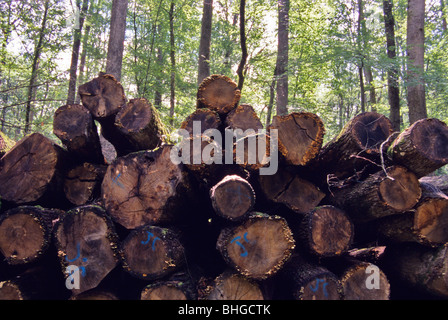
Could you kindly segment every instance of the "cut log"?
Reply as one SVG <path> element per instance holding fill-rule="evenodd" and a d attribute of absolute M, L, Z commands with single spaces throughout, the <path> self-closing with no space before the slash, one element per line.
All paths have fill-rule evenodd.
<path fill-rule="evenodd" d="M 317 156 L 321 148 L 325 131 L 324 125 L 321 119 L 315 114 L 307 112 L 295 112 L 290 114 L 281 116 L 274 116 L 271 124 L 268 129 L 270 130 L 274 129 L 278 130 L 278 138 L 279 150 L 288 164 L 304 166 Z"/>
<path fill-rule="evenodd" d="M 182 217 L 182 212 L 185 208 L 185 204 L 190 190 L 188 175 L 181 164 L 174 164 L 170 156 L 173 147 L 169 145 L 165 145 L 153 151 L 141 151 L 118 158 L 109 165 L 102 184 L 102 199 L 105 208 L 115 221 L 129 230 L 147 224 L 158 224 L 164 222 L 169 222 Z"/>
<path fill-rule="evenodd" d="M 72 156 L 80 161 L 102 164 L 105 162 L 101 147 L 97 128 L 95 124 L 92 116 L 88 109 L 81 105 L 65 105 L 57 109 L 54 115 L 53 128 L 54 134 L 60 139 Z"/>
<path fill-rule="evenodd" d="M 221 130 L 222 123 L 218 113 L 209 109 L 203 108 L 201 109 L 197 109 L 194 111 L 181 123 L 180 128 L 186 130 L 190 136 L 196 135 L 200 135 L 206 131 L 206 130 L 211 129 Z"/>
<path fill-rule="evenodd" d="M 115 300 L 119 300 L 117 296 L 114 294 L 110 292 L 97 290 L 96 289 L 92 289 L 92 290 L 87 291 L 71 297 L 70 300 L 99 300 L 104 301 Z"/>
<path fill-rule="evenodd" d="M 371 175 L 363 181 L 355 182 L 338 190 L 332 189 L 332 195 L 331 200 L 335 206 L 339 207 L 347 212 L 355 223 L 361 223 L 396 214 L 401 214 L 413 208 L 417 203 L 421 196 L 421 189 L 417 178 L 414 173 L 401 166 L 392 166 Z"/>
<path fill-rule="evenodd" d="M 339 256 L 347 252 L 350 248 L 353 242 L 354 232 L 354 227 L 352 222 L 348 215 L 342 210 L 336 207 L 328 205 L 324 205 L 316 208 L 308 213 L 304 214 L 298 233 L 301 240 L 300 243 L 312 254 L 319 257 L 330 257 Z"/>
<path fill-rule="evenodd" d="M 143 226 L 143 227 L 132 230 L 123 242 L 121 248 L 123 264 L 123 268 L 132 275 L 141 279 L 150 280 L 158 279 L 171 273 L 179 269 L 184 263 L 184 248 L 179 239 L 179 236 L 173 231 L 169 229 L 153 226 Z"/>
<path fill-rule="evenodd" d="M 207 108 L 217 112 L 221 115 L 226 114 L 236 107 L 241 97 L 241 93 L 235 82 L 228 77 L 223 75 L 211 75 L 203 80 L 199 86 L 197 94 L 197 108 Z"/>
<path fill-rule="evenodd" d="M 38 201 L 42 204 L 47 200 L 56 206 L 64 202 L 64 195 L 60 196 L 62 190 L 61 186 L 65 168 L 70 166 L 70 161 L 67 156 L 66 151 L 47 138 L 39 133 L 34 133 L 23 138 L 6 154 L 0 160 L 0 196 L 3 200 L 11 202 L 18 205 L 34 203 Z"/>
<path fill-rule="evenodd" d="M 113 223 L 102 207 L 94 205 L 88 205 L 75 208 L 65 213 L 56 224 L 54 234 L 58 254 L 62 268 L 62 272 L 66 274 L 66 283 L 67 287 L 72 289 L 72 293 L 76 295 L 88 290 L 95 288 L 109 273 L 113 269 L 117 266 L 119 260 L 118 243 L 118 238 Z M 77 267 L 78 272 L 69 267 Z"/>
<path fill-rule="evenodd" d="M 275 175 L 259 175 L 259 184 L 262 191 L 266 198 L 270 201 L 283 204 L 295 212 L 300 213 L 306 213 L 315 208 L 326 195 L 312 183 L 300 177 L 294 172 L 284 167 L 280 167 Z"/>
<path fill-rule="evenodd" d="M 217 248 L 228 265 L 234 268 L 247 277 L 260 280 L 268 278 L 276 273 L 290 257 L 295 246 L 295 242 L 290 229 L 285 219 L 278 216 L 270 216 L 263 214 L 253 213 L 240 225 L 223 229 L 218 237 Z"/>
<path fill-rule="evenodd" d="M 325 267 L 311 261 L 305 260 L 302 256 L 295 255 L 287 264 L 281 272 L 281 278 L 284 283 L 289 296 L 296 300 L 342 300 L 342 289 L 341 284 L 337 276 Z"/>
<path fill-rule="evenodd" d="M 238 106 L 227 114 L 225 122 L 227 127 L 234 130 L 239 129 L 245 131 L 252 128 L 255 132 L 264 128 L 257 114 L 252 106 L 247 104 L 243 104 Z"/>
<path fill-rule="evenodd" d="M 8 280 L 0 282 L 0 300 L 24 300 L 23 294 L 22 293 L 18 285 L 11 280 Z"/>
<path fill-rule="evenodd" d="M 144 98 L 132 99 L 120 109 L 114 118 L 102 122 L 102 133 L 105 138 L 114 145 L 118 156 L 122 156 L 134 152 L 144 150 L 152 150 L 158 147 L 167 140 L 168 131 L 161 121 L 157 110 Z"/>
<path fill-rule="evenodd" d="M 337 136 L 323 146 L 318 156 L 312 164 L 309 169 L 314 177 L 313 182 L 317 183 L 320 187 L 326 186 L 328 180 L 335 179 L 343 179 L 353 175 L 357 172 L 373 166 L 375 171 L 379 170 L 377 165 L 381 165 L 381 143 L 387 143 L 388 138 L 393 132 L 393 128 L 389 119 L 383 115 L 375 112 L 366 112 L 358 115 L 350 120 Z M 372 166 L 372 162 L 376 164 Z"/>
<path fill-rule="evenodd" d="M 402 245 L 392 246 L 387 246 L 386 251 L 383 257 L 383 269 L 386 271 L 390 281 L 394 280 L 398 284 L 405 284 L 415 291 L 416 290 L 421 293 L 426 293 L 439 298 L 448 298 L 448 253 L 446 244 L 440 247 L 432 248 L 414 243 L 407 243 Z"/>
<path fill-rule="evenodd" d="M 401 215 L 388 217 L 382 220 L 378 225 L 378 231 L 385 239 L 397 242 L 417 242 L 423 245 L 434 246 L 439 246 L 448 242 L 448 196 L 435 189 L 428 188 L 427 184 L 421 183 L 422 189 L 422 195 L 420 200 L 413 210 Z"/>
<path fill-rule="evenodd" d="M 220 216 L 231 221 L 240 221 L 246 217 L 252 209 L 255 203 L 255 193 L 250 183 L 246 180 L 237 175 L 228 175 L 210 190 L 210 197 L 212 205 L 216 213 Z"/>
<path fill-rule="evenodd" d="M 416 174 L 418 178 L 425 176 L 440 168 L 448 163 L 448 126 L 443 122 L 434 118 L 425 118 L 414 123 L 400 134 L 393 142 L 388 150 L 388 154 L 394 163 L 404 166 Z"/>
<path fill-rule="evenodd" d="M 339 277 L 342 287 L 344 300 L 390 300 L 390 287 L 391 287 L 386 275 L 377 265 L 352 258 L 347 257 L 343 257 L 337 260 L 334 260 L 329 269 Z"/>
<path fill-rule="evenodd" d="M 0 158 L 5 154 L 14 146 L 15 142 L 11 139 L 4 133 L 0 131 Z"/>
<path fill-rule="evenodd" d="M 188 273 L 182 271 L 174 274 L 170 276 L 168 280 L 163 280 L 157 281 L 148 285 L 142 290 L 140 298 L 142 300 L 197 300 L 197 289 L 195 284 L 191 278 Z"/>
<path fill-rule="evenodd" d="M 446 195 L 448 195 L 448 175 L 439 175 L 435 176 L 425 176 L 419 179 L 420 182 L 429 184 L 435 187 L 445 194 Z"/>
<path fill-rule="evenodd" d="M 115 115 L 125 104 L 126 100 L 123 87 L 112 75 L 100 73 L 98 77 L 82 85 L 78 88 L 82 103 L 91 113 L 93 117 L 101 122 L 105 118 Z"/>
<path fill-rule="evenodd" d="M 72 169 L 68 172 L 64 182 L 64 191 L 67 199 L 75 206 L 80 206 L 94 201 L 95 200 L 100 198 L 101 194 L 101 186 L 107 167 L 102 165 L 98 165 L 86 162 Z"/>
<path fill-rule="evenodd" d="M 204 290 L 203 295 L 200 299 L 207 300 L 264 300 L 263 294 L 258 283 L 253 280 L 243 276 L 236 272 L 227 270 L 221 274 Z"/>
<path fill-rule="evenodd" d="M 61 213 L 61 210 L 53 210 L 35 206 L 21 206 L 9 210 L 2 214 L 0 218 L 0 250 L 9 265 L 13 265 L 29 263 L 37 260 L 46 253 L 51 241 L 52 227 L 52 221 L 58 218 Z"/>

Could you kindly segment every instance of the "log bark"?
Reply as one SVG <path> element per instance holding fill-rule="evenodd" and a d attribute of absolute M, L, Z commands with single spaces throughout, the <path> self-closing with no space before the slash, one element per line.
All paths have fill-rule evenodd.
<path fill-rule="evenodd" d="M 88 109 L 81 105 L 72 104 L 63 106 L 57 109 L 54 115 L 53 128 L 53 132 L 61 141 L 74 158 L 84 161 L 93 163 L 104 164 L 105 162 L 100 143 L 98 132 L 92 116 Z"/>
<path fill-rule="evenodd" d="M 394 163 L 404 166 L 415 173 L 418 178 L 425 176 L 440 168 L 448 163 L 448 126 L 443 122 L 434 118 L 425 118 L 414 123 L 400 134 L 393 142 L 388 150 L 388 154 Z"/>
<path fill-rule="evenodd" d="M 158 147 L 167 140 L 168 132 L 164 125 L 161 121 L 157 110 L 144 98 L 132 99 L 119 110 L 115 117 L 107 121 L 103 121 L 102 126 L 102 133 L 104 137 L 114 145 L 118 156 L 122 156 L 134 152 L 144 150 L 152 150 Z"/>
<path fill-rule="evenodd" d="M 350 249 L 353 242 L 354 232 L 354 227 L 352 222 L 346 212 L 336 207 L 328 205 L 324 205 L 316 208 L 308 213 L 304 214 L 298 231 L 298 235 L 302 241 L 300 241 L 301 245 L 309 252 L 313 255 L 319 257 L 332 257 L 339 256 L 345 253 Z"/>
<path fill-rule="evenodd" d="M 296 173 L 284 167 L 280 167 L 276 174 L 272 175 L 260 175 L 258 179 L 260 188 L 264 196 L 271 202 L 280 203 L 297 213 L 307 213 L 317 206 L 326 195 L 312 183 L 307 180 L 303 179 Z"/>
<path fill-rule="evenodd" d="M 48 138 L 39 133 L 34 133 L 18 141 L 13 148 L 0 159 L 0 197 L 5 201 L 11 202 L 17 205 L 34 203 L 38 202 L 43 205 L 49 203 L 57 207 L 66 201 L 61 193 L 62 189 L 61 185 L 65 170 L 65 168 L 70 167 L 71 163 L 67 156 L 67 152 Z"/>
<path fill-rule="evenodd" d="M 350 216 L 354 223 L 362 223 L 388 216 L 396 214 L 402 214 L 411 209 L 416 205 L 421 196 L 421 189 L 417 177 L 412 172 L 401 166 L 392 166 L 383 171 L 379 171 L 362 181 L 354 182 L 338 190 L 332 189 L 332 194 L 330 200 L 334 205 L 339 207 L 347 212 Z"/>
<path fill-rule="evenodd" d="M 181 164 L 174 164 L 170 157 L 172 146 L 165 145 L 160 148 L 152 151 L 141 151 L 117 158 L 108 166 L 102 185 L 102 198 L 104 207 L 115 221 L 129 230 L 147 224 L 159 224 L 182 218 L 182 214 L 190 188 L 188 174 Z"/>
<path fill-rule="evenodd" d="M 94 119 L 101 121 L 105 118 L 115 115 L 126 103 L 126 99 L 122 85 L 117 81 L 115 77 L 109 74 L 105 74 L 101 73 L 98 77 L 78 87 L 78 90 L 82 104 L 90 111 Z"/>
<path fill-rule="evenodd" d="M 207 108 L 217 112 L 221 115 L 226 114 L 236 107 L 241 97 L 241 93 L 235 82 L 228 77 L 223 75 L 211 75 L 203 80 L 199 86 L 197 94 L 197 108 Z"/>
<path fill-rule="evenodd" d="M 62 216 L 55 226 L 54 233 L 55 243 L 62 268 L 62 272 L 66 274 L 66 284 L 72 281 L 73 285 L 72 294 L 77 295 L 91 289 L 96 288 L 99 284 L 117 265 L 119 261 L 118 238 L 113 223 L 102 207 L 94 205 L 87 205 L 74 208 Z M 67 268 L 70 264 L 79 268 L 79 288 L 76 288 L 74 276 L 70 275 Z"/>
<path fill-rule="evenodd" d="M 334 178 L 339 179 L 343 179 L 353 175 L 357 172 L 372 166 L 372 162 L 377 163 L 373 170 L 377 171 L 380 163 L 381 144 L 386 141 L 393 132 L 393 128 L 389 119 L 383 115 L 375 112 L 366 112 L 358 115 L 350 120 L 337 136 L 323 146 L 319 154 L 309 169 L 314 177 L 313 181 L 321 187 L 328 185 L 327 181 Z"/>
<path fill-rule="evenodd" d="M 179 269 L 184 263 L 184 248 L 180 241 L 178 234 L 172 230 L 155 226 L 144 226 L 131 231 L 121 245 L 122 258 L 124 270 L 136 277 L 146 280 L 152 280 L 161 278 Z"/>
<path fill-rule="evenodd" d="M 255 281 L 244 276 L 232 270 L 226 270 L 217 277 L 202 293 L 201 300 L 264 300 L 263 294 L 259 284 Z"/>
<path fill-rule="evenodd" d="M 312 261 L 307 260 L 301 256 L 295 255 L 287 264 L 281 272 L 281 278 L 285 285 L 287 293 L 286 297 L 289 299 L 302 300 L 342 300 L 342 289 L 341 284 L 337 276 L 325 267 Z"/>
<path fill-rule="evenodd" d="M 52 229 L 52 220 L 56 220 L 62 211 L 46 209 L 36 206 L 20 206 L 9 210 L 2 214 L 0 218 L 0 250 L 9 265 L 14 265 L 25 264 L 33 262 L 39 259 L 47 252 L 51 241 Z"/>
<path fill-rule="evenodd" d="M 288 164 L 304 166 L 317 156 L 321 148 L 325 131 L 324 125 L 321 119 L 316 114 L 305 112 L 296 112 L 287 115 L 279 116 L 280 115 L 274 116 L 271 124 L 268 128 L 269 130 L 276 129 L 278 130 L 278 138 L 279 150 Z"/>
<path fill-rule="evenodd" d="M 436 176 L 424 176 L 418 180 L 422 183 L 427 183 L 434 186 L 446 195 L 448 194 L 448 175 L 438 175 Z"/>
<path fill-rule="evenodd" d="M 431 189 L 426 185 L 421 183 L 423 192 L 420 200 L 412 210 L 404 214 L 397 216 L 392 216 L 385 219 L 378 224 L 378 233 L 387 240 L 397 242 L 416 242 L 423 245 L 434 246 L 440 246 L 448 242 L 448 196 L 435 189 Z"/>
<path fill-rule="evenodd" d="M 216 214 L 225 219 L 232 221 L 240 221 L 246 217 L 250 212 L 255 204 L 256 196 L 251 184 L 246 180 L 237 175 L 231 175 L 227 176 L 217 184 L 210 189 L 210 196 L 211 202 Z"/>
<path fill-rule="evenodd" d="M 65 178 L 64 185 L 64 190 L 66 198 L 75 206 L 79 206 L 94 202 L 96 200 L 101 198 L 101 186 L 107 167 L 104 165 L 98 165 L 85 162 L 81 165 L 75 167 L 68 172 Z"/>
<path fill-rule="evenodd" d="M 225 120 L 226 126 L 232 129 L 241 129 L 243 132 L 249 129 L 253 129 L 256 133 L 259 130 L 263 129 L 263 125 L 257 114 L 252 106 L 247 104 L 241 104 L 234 109 L 228 113 Z"/>
<path fill-rule="evenodd" d="M 284 264 L 290 257 L 295 246 L 295 242 L 290 229 L 285 219 L 278 216 L 270 216 L 263 214 L 258 214 L 254 213 L 248 219 L 238 226 L 225 228 L 221 231 L 216 244 L 217 248 L 228 265 L 238 270 L 241 274 L 253 279 L 262 280 L 274 275 Z"/>

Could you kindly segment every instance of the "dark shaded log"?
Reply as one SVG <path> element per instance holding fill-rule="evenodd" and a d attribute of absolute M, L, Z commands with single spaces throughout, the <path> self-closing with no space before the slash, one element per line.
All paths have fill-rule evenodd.
<path fill-rule="evenodd" d="M 123 242 L 121 248 L 123 264 L 123 268 L 132 275 L 141 279 L 150 280 L 158 279 L 171 273 L 179 269 L 185 262 L 184 248 L 179 239 L 179 237 L 173 230 L 149 225 L 132 230 Z"/>
<path fill-rule="evenodd" d="M 325 205 L 316 208 L 305 214 L 301 220 L 300 226 L 297 234 L 301 240 L 300 243 L 307 251 L 316 256 L 321 257 L 330 257 L 339 256 L 345 253 L 350 249 L 353 242 L 354 232 L 354 227 L 351 220 L 345 211 L 333 206 Z"/>
<path fill-rule="evenodd" d="M 141 151 L 118 158 L 109 165 L 102 184 L 102 199 L 105 208 L 115 221 L 129 230 L 147 224 L 159 224 L 182 218 L 182 213 L 189 195 L 190 188 L 188 175 L 181 164 L 174 164 L 170 156 L 173 146 L 165 145 L 153 151 Z"/>
<path fill-rule="evenodd" d="M 419 178 L 429 174 L 448 163 L 448 126 L 443 122 L 434 118 L 425 118 L 414 123 L 400 134 L 393 142 L 388 150 L 388 154 L 394 163 L 404 166 L 415 173 Z"/>
<path fill-rule="evenodd" d="M 150 102 L 143 98 L 132 99 L 121 108 L 117 113 L 115 117 L 102 121 L 102 133 L 105 138 L 114 145 L 118 156 L 122 156 L 134 152 L 144 150 L 152 150 L 158 147 L 167 140 L 168 132 L 164 125 L 161 121 L 157 109 L 154 108 Z"/>
<path fill-rule="evenodd" d="M 60 220 L 56 223 L 54 233 L 55 242 L 62 269 L 62 272 L 66 274 L 66 284 L 75 296 L 76 295 L 83 292 L 97 287 L 102 280 L 117 266 L 119 260 L 118 239 L 113 223 L 102 207 L 94 205 L 87 205 L 74 208 L 61 216 Z M 69 272 L 69 266 L 75 266 L 79 269 L 79 273 Z M 77 275 L 79 282 L 79 288 L 77 288 L 76 279 Z M 70 289 L 70 282 L 72 286 Z"/>
<path fill-rule="evenodd" d="M 227 114 L 225 122 L 227 127 L 231 129 L 241 129 L 243 132 L 249 129 L 253 129 L 256 133 L 259 130 L 263 129 L 263 126 L 257 114 L 252 106 L 247 104 L 243 104 L 238 106 Z"/>
<path fill-rule="evenodd" d="M 122 85 L 112 75 L 100 73 L 98 77 L 78 87 L 78 90 L 83 106 L 87 108 L 95 119 L 100 121 L 105 118 L 115 115 L 126 103 L 126 99 Z"/>
<path fill-rule="evenodd" d="M 25 264 L 35 261 L 42 257 L 47 252 L 51 241 L 52 227 L 52 222 L 57 219 L 62 212 L 59 210 L 46 209 L 38 206 L 20 206 L 7 211 L 0 216 L 0 250 L 9 265 Z"/>
<path fill-rule="evenodd" d="M 427 183 L 437 188 L 438 189 L 446 195 L 448 194 L 448 175 L 438 175 L 436 176 L 425 176 L 420 178 L 419 181 L 422 183 Z"/>
<path fill-rule="evenodd" d="M 23 294 L 22 293 L 18 285 L 11 280 L 8 280 L 0 282 L 0 300 L 24 300 Z"/>
<path fill-rule="evenodd" d="M 70 300 L 99 300 L 104 301 L 115 300 L 119 300 L 117 296 L 113 293 L 105 291 L 97 290 L 98 289 L 93 289 L 88 291 L 87 291 L 71 297 Z"/>
<path fill-rule="evenodd" d="M 387 246 L 385 253 L 382 259 L 382 269 L 386 272 L 391 283 L 394 280 L 397 286 L 405 284 L 412 290 L 420 292 L 420 294 L 426 293 L 439 298 L 448 298 L 448 257 L 446 244 L 440 247 L 432 248 L 414 243 L 405 243 L 405 244 L 393 246 Z"/>
<path fill-rule="evenodd" d="M 295 212 L 300 213 L 306 213 L 315 208 L 326 195 L 312 183 L 302 178 L 297 174 L 295 172 L 284 167 L 280 167 L 274 175 L 259 175 L 259 182 L 260 188 L 267 199 L 270 201 L 283 204 Z"/>
<path fill-rule="evenodd" d="M 285 219 L 278 216 L 270 216 L 263 214 L 253 213 L 240 225 L 223 229 L 218 238 L 216 246 L 224 259 L 228 265 L 234 268 L 247 277 L 260 280 L 268 278 L 276 273 L 290 257 L 295 246 L 295 242 L 290 229 Z"/>
<path fill-rule="evenodd" d="M 271 124 L 268 129 L 278 129 L 278 138 L 279 150 L 288 164 L 304 166 L 317 156 L 321 148 L 325 131 L 324 125 L 321 119 L 315 114 L 307 112 L 295 112 L 290 114 L 281 116 L 274 116 Z"/>
<path fill-rule="evenodd" d="M 174 274 L 167 280 L 163 280 L 157 281 L 148 285 L 142 290 L 140 298 L 142 300 L 197 300 L 197 290 L 196 286 L 194 282 L 189 275 L 183 272 L 179 272 Z"/>
<path fill-rule="evenodd" d="M 237 175 L 228 175 L 216 185 L 210 189 L 210 197 L 213 208 L 218 215 L 226 219 L 233 221 L 239 221 L 245 218 L 253 208 L 256 199 L 254 190 L 248 181 Z"/>
<path fill-rule="evenodd" d="M 401 166 L 392 166 L 371 175 L 363 181 L 351 183 L 339 189 L 331 188 L 331 202 L 335 205 L 346 211 L 350 216 L 354 223 L 371 221 L 380 218 L 396 214 L 401 214 L 413 208 L 417 203 L 421 196 L 421 189 L 417 177 L 412 172 Z"/>
<path fill-rule="evenodd" d="M 195 130 L 194 134 L 200 135 L 206 131 L 206 130 L 211 129 L 221 130 L 222 123 L 218 113 L 212 110 L 204 108 L 194 110 L 181 124 L 180 129 L 186 130 L 191 137 L 193 134 L 193 130 Z M 194 124 L 195 124 L 196 122 L 196 128 Z"/>
<path fill-rule="evenodd" d="M 93 163 L 104 164 L 105 162 L 100 143 L 98 132 L 92 116 L 88 109 L 81 105 L 72 104 L 74 105 L 65 105 L 57 109 L 54 115 L 53 128 L 54 134 L 60 139 L 72 156 L 80 161 Z"/>
<path fill-rule="evenodd" d="M 313 182 L 317 183 L 320 187 L 326 186 L 328 181 L 334 179 L 343 179 L 353 175 L 357 172 L 373 166 L 376 172 L 381 162 L 381 147 L 382 143 L 387 143 L 387 139 L 393 132 L 393 128 L 389 119 L 383 115 L 375 112 L 366 112 L 358 115 L 349 121 L 337 136 L 323 146 L 319 154 L 310 166 L 311 175 L 313 176 Z M 372 166 L 372 162 L 378 164 Z"/>
<path fill-rule="evenodd" d="M 221 115 L 229 112 L 236 107 L 241 97 L 241 93 L 237 86 L 237 84 L 227 76 L 214 74 L 206 78 L 200 83 L 197 94 L 197 108 L 207 108 L 217 112 Z"/>
<path fill-rule="evenodd" d="M 350 257 L 343 257 L 338 259 L 333 259 L 332 263 L 328 265 L 328 268 L 338 276 L 342 285 L 343 299 L 346 300 L 390 300 L 390 284 L 385 273 L 375 264 L 363 261 Z"/>
<path fill-rule="evenodd" d="M 4 133 L 0 131 L 0 158 L 5 154 L 14 146 L 15 142 L 11 139 Z"/>
<path fill-rule="evenodd" d="M 64 182 L 64 191 L 67 199 L 75 206 L 80 206 L 92 202 L 101 197 L 101 186 L 107 167 L 103 165 L 98 165 L 90 163 L 83 163 L 83 164 L 75 167 L 68 172 Z"/>
<path fill-rule="evenodd" d="M 435 188 L 431 188 L 429 184 L 421 183 L 422 194 L 421 198 L 415 207 L 410 211 L 401 215 L 387 217 L 378 223 L 378 232 L 383 238 L 397 242 L 417 242 L 423 245 L 434 246 L 439 246 L 448 242 L 448 197 Z"/>
<path fill-rule="evenodd" d="M 67 152 L 52 141 L 39 133 L 34 133 L 18 141 L 13 148 L 0 159 L 0 196 L 3 200 L 11 202 L 18 205 L 39 202 L 44 205 L 44 202 L 50 202 L 56 206 L 56 204 L 63 204 L 65 199 L 61 186 L 65 168 L 69 167 L 71 163 L 67 156 Z"/>
<path fill-rule="evenodd" d="M 325 267 L 312 261 L 308 261 L 301 256 L 295 255 L 285 266 L 281 271 L 280 275 L 281 279 L 285 286 L 286 295 L 284 296 L 288 299 L 303 300 L 342 300 L 342 289 L 341 284 L 337 276 Z"/>
<path fill-rule="evenodd" d="M 214 279 L 214 280 L 202 293 L 201 300 L 264 300 L 263 294 L 259 284 L 255 281 L 244 276 L 234 271 L 227 270 Z"/>

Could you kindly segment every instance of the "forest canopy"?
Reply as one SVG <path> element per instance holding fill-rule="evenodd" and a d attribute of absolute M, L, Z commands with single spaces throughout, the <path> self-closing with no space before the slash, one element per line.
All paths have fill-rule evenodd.
<path fill-rule="evenodd" d="M 410 94 L 417 85 L 423 92 L 424 101 L 418 103 L 428 117 L 436 117 L 443 121 L 448 121 L 448 57 L 446 0 L 385 0 L 241 0 L 125 0 L 126 10 L 120 81 L 128 98 L 147 98 L 159 111 L 163 121 L 173 131 L 196 107 L 196 96 L 201 74 L 224 74 L 242 86 L 240 103 L 252 105 L 265 125 L 275 114 L 306 111 L 318 114 L 325 124 L 327 140 L 336 135 L 348 120 L 363 111 L 379 111 L 397 123 L 397 130 L 403 129 L 413 121 Z M 68 103 L 79 103 L 78 87 L 106 70 L 112 26 L 111 13 L 121 0 L 38 0 L 34 1 L 0 0 L 0 130 L 16 141 L 28 133 L 37 131 L 53 138 L 53 116 L 56 109 Z M 419 26 L 417 16 L 409 14 L 409 6 L 423 5 L 424 29 Z M 424 31 L 424 43 L 411 43 L 411 28 Z M 410 53 L 413 47 L 423 49 L 423 66 Z"/>

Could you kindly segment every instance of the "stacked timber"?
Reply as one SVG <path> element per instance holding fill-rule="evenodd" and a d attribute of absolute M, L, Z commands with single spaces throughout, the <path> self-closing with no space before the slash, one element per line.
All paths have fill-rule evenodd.
<path fill-rule="evenodd" d="M 275 117 L 265 129 L 253 107 L 240 102 L 242 95 L 235 82 L 227 76 L 211 75 L 198 86 L 197 107 L 182 121 L 178 132 L 182 139 L 176 145 L 168 141 L 169 133 L 155 108 L 144 98 L 126 99 L 122 85 L 112 75 L 102 74 L 79 87 L 81 104 L 63 105 L 54 113 L 54 133 L 59 143 L 35 132 L 7 146 L 2 134 L 0 141 L 0 257 L 0 299 L 44 299 L 241 300 L 281 299 L 312 300 L 380 300 L 406 297 L 447 298 L 448 179 L 430 176 L 448 162 L 448 127 L 439 119 L 421 119 L 402 132 L 393 132 L 389 118 L 376 112 L 361 113 L 350 120 L 338 135 L 324 144 L 325 125 L 318 115 L 308 112 L 297 112 Z M 106 156 L 102 141 L 104 137 L 115 149 L 117 157 Z"/>

